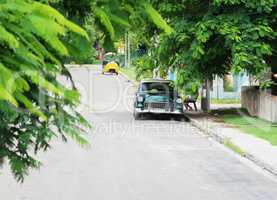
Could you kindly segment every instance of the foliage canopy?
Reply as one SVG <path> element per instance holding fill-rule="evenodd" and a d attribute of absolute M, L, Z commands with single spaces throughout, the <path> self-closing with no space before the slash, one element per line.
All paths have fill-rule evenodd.
<path fill-rule="evenodd" d="M 276 29 L 277 1 L 275 0 L 266 1 L 254 0 L 215 0 L 211 1 L 193 0 L 184 0 L 180 1 L 172 0 L 166 0 L 162 1 L 152 0 L 151 2 L 154 6 L 176 31 L 169 35 L 161 34 L 155 27 L 149 26 L 144 26 L 144 32 L 150 33 L 149 38 L 156 38 L 152 41 L 157 45 L 149 44 L 150 51 L 154 52 L 151 57 L 157 60 L 158 65 L 166 67 L 173 65 L 177 67 L 179 71 L 179 81 L 181 85 L 192 77 L 200 80 L 211 79 L 215 75 L 221 76 L 231 71 L 238 73 L 241 71 L 246 71 L 251 74 L 258 75 L 268 69 L 276 58 L 277 43 L 276 39 L 277 33 Z"/>
<path fill-rule="evenodd" d="M 65 140 L 69 136 L 76 140 L 83 145 L 87 143 L 80 133 L 85 133 L 85 128 L 90 126 L 86 121 L 75 109 L 79 102 L 79 95 L 72 81 L 72 88 L 66 88 L 56 79 L 61 76 L 71 78 L 70 74 L 60 61 L 71 53 L 67 47 L 68 43 L 62 39 L 69 32 L 75 34 L 88 40 L 88 36 L 86 32 L 75 24 L 69 21 L 56 10 L 49 6 L 38 2 L 23 0 L 0 0 L 0 7 L 0 99 L 0 158 L 8 158 L 12 171 L 18 180 L 22 180 L 27 173 L 29 167 L 39 167 L 39 162 L 32 156 L 31 149 L 35 152 L 48 149 L 50 140 L 55 136 L 61 136 Z"/>

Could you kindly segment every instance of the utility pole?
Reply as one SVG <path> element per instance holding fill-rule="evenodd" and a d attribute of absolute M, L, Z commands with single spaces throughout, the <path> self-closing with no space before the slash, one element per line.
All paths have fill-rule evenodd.
<path fill-rule="evenodd" d="M 130 45 L 130 35 L 128 31 L 127 33 L 128 47 L 128 67 L 130 67 L 131 63 L 131 58 Z"/>
<path fill-rule="evenodd" d="M 125 67 L 130 67 L 131 61 L 131 53 L 130 48 L 131 50 L 130 45 L 130 36 L 129 32 L 126 32 L 125 35 L 125 46 L 124 50 L 125 58 Z"/>
<path fill-rule="evenodd" d="M 128 35 L 126 31 L 125 36 L 124 41 L 125 39 L 124 46 L 124 55 L 125 57 L 124 64 L 126 68 L 128 65 L 127 61 L 128 63 L 128 54 L 127 56 L 128 52 L 128 49 L 127 51 L 128 47 Z"/>
<path fill-rule="evenodd" d="M 205 81 L 202 87 L 201 96 L 201 107 L 202 111 L 207 112 L 211 111 L 210 110 L 210 89 L 211 85 L 209 80 L 205 80 Z"/>

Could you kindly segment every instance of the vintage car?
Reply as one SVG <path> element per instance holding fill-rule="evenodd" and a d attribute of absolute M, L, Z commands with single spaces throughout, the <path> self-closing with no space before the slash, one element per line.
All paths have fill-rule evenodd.
<path fill-rule="evenodd" d="M 102 65 L 103 66 L 102 70 L 102 74 L 109 73 L 116 74 L 118 75 L 120 68 L 118 60 L 117 62 L 116 54 L 112 53 L 109 53 L 105 54 Z"/>
<path fill-rule="evenodd" d="M 119 71 L 119 67 L 118 63 L 114 62 L 110 62 L 106 64 L 103 68 L 102 74 L 103 72 L 103 74 L 107 73 L 110 73 L 118 75 Z"/>
<path fill-rule="evenodd" d="M 178 94 L 178 92 L 175 87 L 173 81 L 165 80 L 153 79 L 151 80 L 144 80 L 140 82 L 136 95 L 134 103 L 134 109 L 133 113 L 135 119 L 139 119 L 142 115 L 147 113 L 160 114 L 171 114 L 179 117 L 183 116 L 184 112 L 183 107 L 182 100 Z"/>

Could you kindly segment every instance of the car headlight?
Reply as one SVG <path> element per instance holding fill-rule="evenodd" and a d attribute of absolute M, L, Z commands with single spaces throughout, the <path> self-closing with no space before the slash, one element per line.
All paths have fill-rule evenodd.
<path fill-rule="evenodd" d="M 182 103 L 182 99 L 181 98 L 177 98 L 179 99 L 176 99 L 176 103 L 181 104 Z"/>
<path fill-rule="evenodd" d="M 145 99 L 141 96 L 138 96 L 137 99 L 138 102 L 143 102 L 144 100 Z"/>

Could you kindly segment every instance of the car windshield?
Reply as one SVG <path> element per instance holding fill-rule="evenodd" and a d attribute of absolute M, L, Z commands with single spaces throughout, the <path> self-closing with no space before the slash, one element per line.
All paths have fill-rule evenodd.
<path fill-rule="evenodd" d="M 163 83 L 161 82 L 149 82 L 145 83 L 142 83 L 140 89 L 143 92 L 154 94 L 172 94 L 174 90 L 174 87 L 172 83 L 170 82 Z"/>

